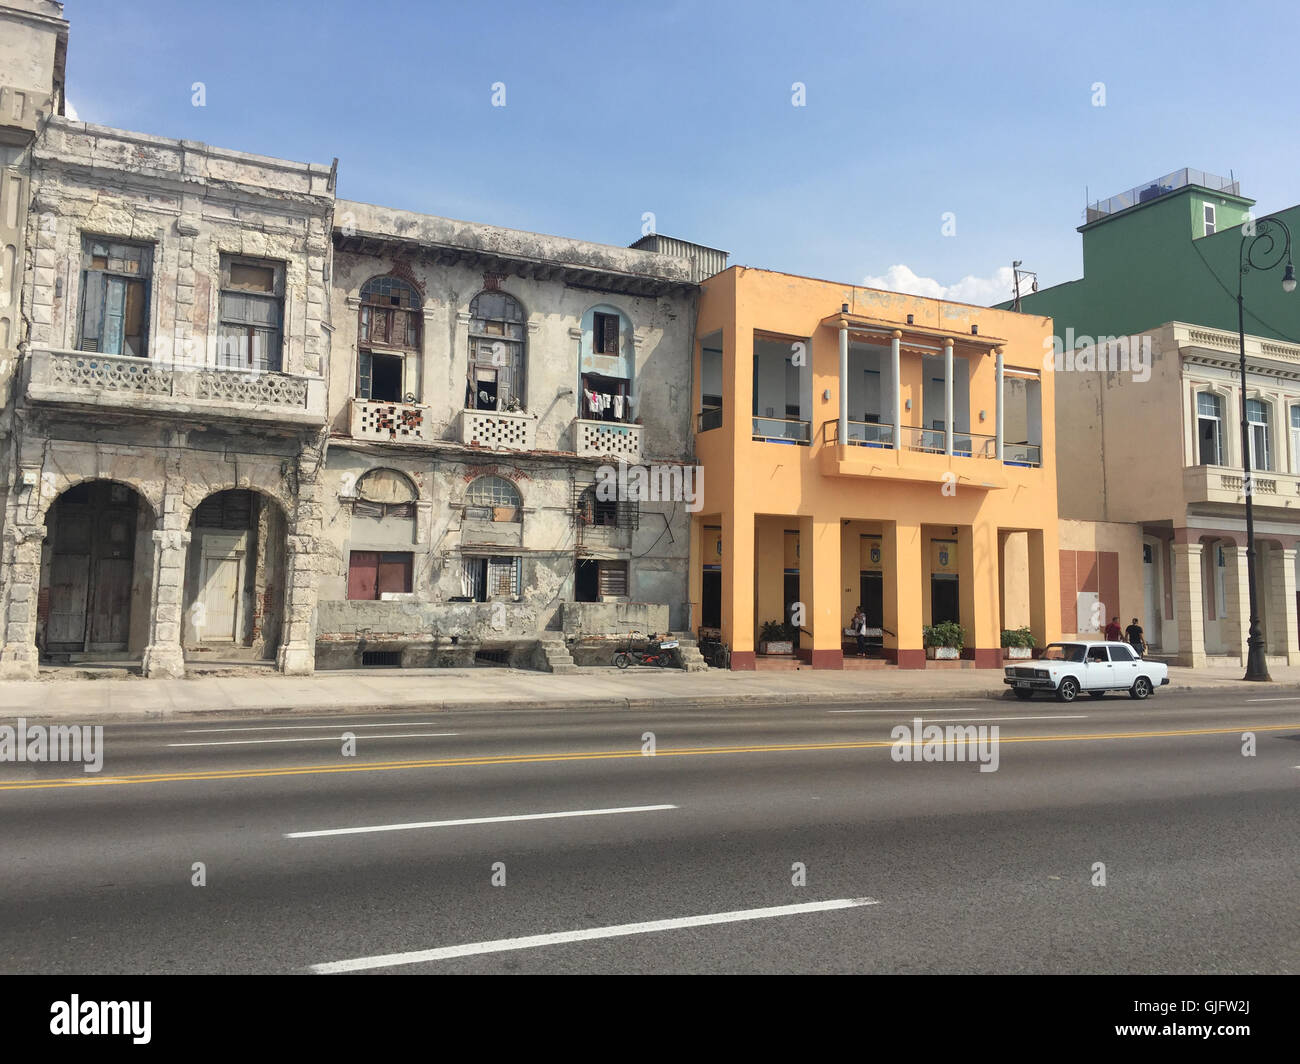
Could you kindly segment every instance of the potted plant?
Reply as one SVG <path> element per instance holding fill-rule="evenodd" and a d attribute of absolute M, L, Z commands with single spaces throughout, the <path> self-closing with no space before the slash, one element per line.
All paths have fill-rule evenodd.
<path fill-rule="evenodd" d="M 766 655 L 788 655 L 793 653 L 793 633 L 787 624 L 777 621 L 768 621 L 763 623 L 760 633 L 759 653 Z"/>
<path fill-rule="evenodd" d="M 938 624 L 923 627 L 923 635 L 927 659 L 946 660 L 957 659 L 964 644 L 964 630 L 958 622 L 946 621 Z"/>
<path fill-rule="evenodd" d="M 1001 643 L 1004 650 L 1004 659 L 1024 659 L 1031 658 L 1033 654 L 1034 640 L 1032 632 L 1027 626 L 1012 630 L 1003 630 L 1001 636 Z"/>

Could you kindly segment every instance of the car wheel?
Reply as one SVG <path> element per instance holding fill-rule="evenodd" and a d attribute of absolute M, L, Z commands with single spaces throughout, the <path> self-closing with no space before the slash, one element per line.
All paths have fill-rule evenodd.
<path fill-rule="evenodd" d="M 1139 700 L 1143 700 L 1149 697 L 1153 692 L 1152 686 L 1149 679 L 1145 677 L 1139 677 L 1135 682 L 1129 692 L 1130 697 Z"/>
<path fill-rule="evenodd" d="M 1091 698 L 1096 699 L 1101 699 L 1105 697 L 1105 691 L 1090 691 L 1089 694 Z"/>
<path fill-rule="evenodd" d="M 1021 700 L 1027 700 L 1031 699 L 1033 695 L 1033 691 L 1029 689 L 1025 689 L 1013 688 L 1012 690 L 1015 697 Z"/>
<path fill-rule="evenodd" d="M 1057 690 L 1056 696 L 1059 701 L 1066 703 L 1073 702 L 1077 697 L 1079 693 L 1079 686 L 1076 680 L 1071 677 L 1065 677 L 1061 682 Z"/>
<path fill-rule="evenodd" d="M 620 669 L 625 669 L 629 666 L 630 662 L 629 656 L 625 653 L 619 653 L 614 656 L 613 664 Z"/>

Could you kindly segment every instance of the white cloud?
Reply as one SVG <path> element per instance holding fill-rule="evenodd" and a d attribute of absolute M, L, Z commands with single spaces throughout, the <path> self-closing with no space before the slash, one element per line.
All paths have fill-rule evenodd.
<path fill-rule="evenodd" d="M 986 306 L 1011 299 L 1014 280 L 1011 266 L 998 268 L 992 277 L 984 278 L 968 275 L 952 285 L 944 285 L 934 278 L 918 276 L 910 267 L 902 264 L 891 265 L 883 276 L 867 276 L 862 283 L 868 287 L 938 299 Z"/>

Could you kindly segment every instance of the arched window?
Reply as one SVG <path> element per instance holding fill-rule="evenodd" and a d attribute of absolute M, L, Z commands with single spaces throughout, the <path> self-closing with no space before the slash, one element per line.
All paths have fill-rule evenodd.
<path fill-rule="evenodd" d="M 396 276 L 383 276 L 370 279 L 361 289 L 358 337 L 359 348 L 357 394 L 359 398 L 397 402 L 413 402 L 419 391 L 419 358 L 421 351 L 422 299 L 414 286 Z"/>
<path fill-rule="evenodd" d="M 580 350 L 581 392 L 578 398 L 578 415 L 581 419 L 625 422 L 633 421 L 634 364 L 631 322 L 624 313 L 612 305 L 602 304 L 588 309 L 582 316 Z"/>
<path fill-rule="evenodd" d="M 469 519 L 508 522 L 517 522 L 521 520 L 522 501 L 519 491 L 511 481 L 498 476 L 488 475 L 476 478 L 467 488 L 465 499 L 465 517 Z"/>
<path fill-rule="evenodd" d="M 503 291 L 483 291 L 470 302 L 469 344 L 469 366 L 466 407 L 470 409 L 524 410 L 526 357 L 525 346 L 525 314 L 519 302 Z"/>
<path fill-rule="evenodd" d="M 414 516 L 418 492 L 408 477 L 395 470 L 381 468 L 368 471 L 357 482 L 354 515 L 410 518 Z"/>

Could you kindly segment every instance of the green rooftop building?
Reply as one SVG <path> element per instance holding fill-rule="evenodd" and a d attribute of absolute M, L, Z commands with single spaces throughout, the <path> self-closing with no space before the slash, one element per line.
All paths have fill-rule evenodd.
<path fill-rule="evenodd" d="M 1057 336 L 1064 343 L 1067 329 L 1073 329 L 1075 337 L 1128 336 L 1174 321 L 1237 331 L 1236 298 L 1242 227 L 1256 201 L 1241 196 L 1238 182 L 1193 169 L 1182 169 L 1088 206 L 1082 227 L 1084 277 L 1021 296 L 1021 309 L 1027 313 L 1053 316 Z M 1300 298 L 1289 297 L 1281 290 L 1279 273 L 1245 277 L 1246 332 L 1259 337 L 1294 342 L 1300 339 Z M 1300 205 L 1277 212 L 1300 242 Z M 998 309 L 1012 308 L 1009 300 Z"/>

